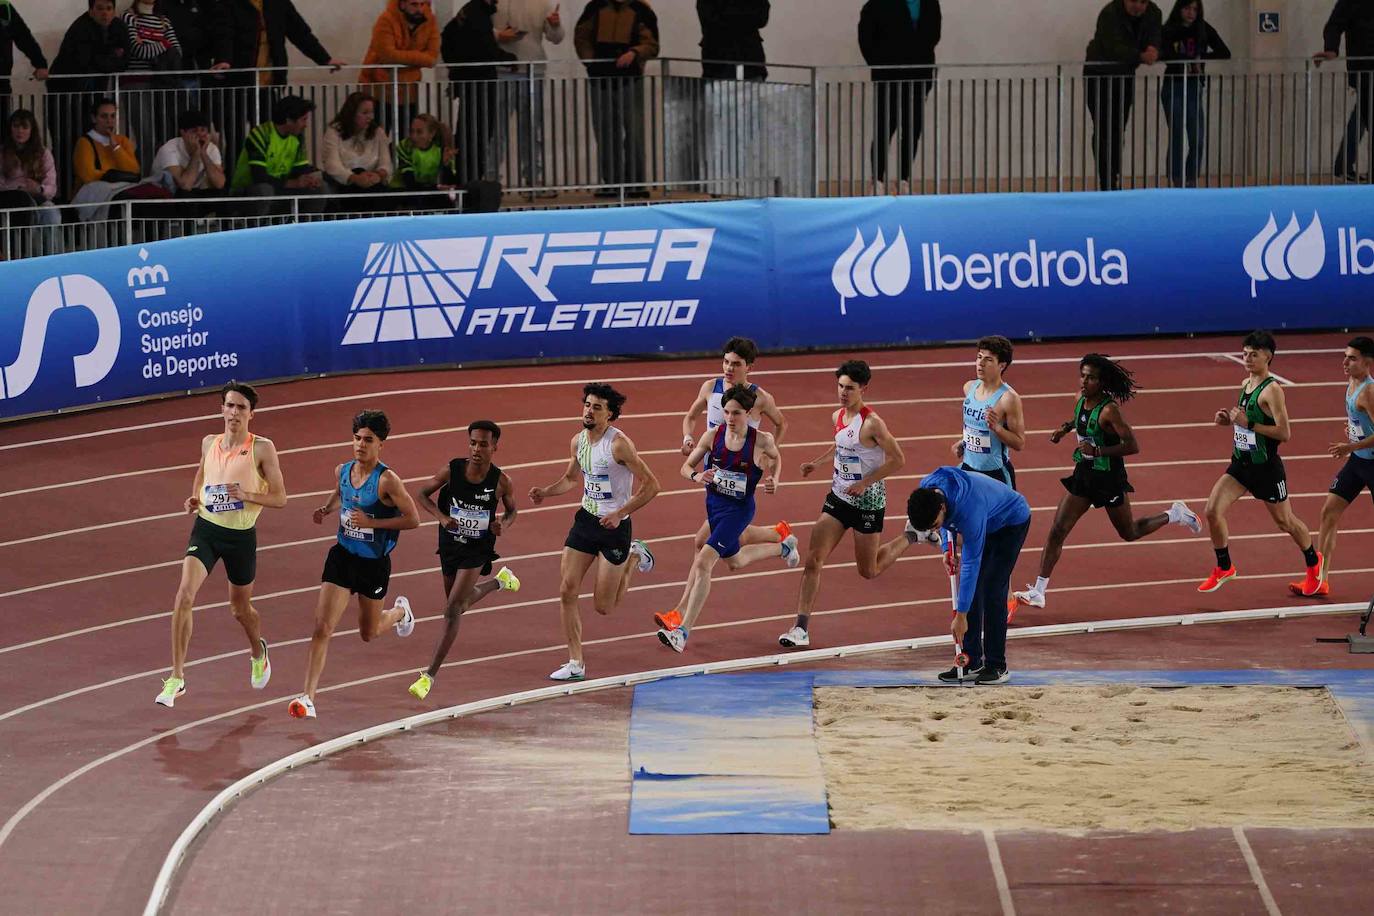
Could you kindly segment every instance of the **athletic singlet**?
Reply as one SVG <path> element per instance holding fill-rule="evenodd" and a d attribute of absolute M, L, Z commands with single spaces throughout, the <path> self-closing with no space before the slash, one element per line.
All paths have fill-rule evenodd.
<path fill-rule="evenodd" d="M 755 448 L 758 432 L 754 429 L 748 429 L 742 448 L 736 452 L 729 451 L 726 446 L 727 426 L 718 426 L 711 448 L 706 457 L 707 467 L 716 467 L 716 473 L 708 495 L 708 501 L 723 500 L 729 503 L 752 501 L 757 485 L 762 476 L 762 470 L 755 461 Z"/>
<path fill-rule="evenodd" d="M 1082 443 L 1089 442 L 1099 449 L 1120 444 L 1120 438 L 1115 434 L 1101 429 L 1100 416 L 1106 406 L 1115 402 L 1107 397 L 1090 410 L 1085 408 L 1085 398 L 1080 397 L 1076 403 L 1074 423 L 1077 440 L 1080 447 L 1075 449 L 1073 456 L 1075 463 L 1090 462 L 1092 470 L 1108 472 L 1113 471 L 1124 472 L 1124 459 L 1120 456 L 1085 458 L 1081 451 Z"/>
<path fill-rule="evenodd" d="M 1233 424 L 1233 460 L 1254 464 L 1263 464 L 1278 460 L 1279 440 L 1258 434 L 1242 424 Z M 1264 411 L 1260 403 L 1261 392 L 1277 379 L 1270 375 L 1248 393 L 1242 384 L 1238 399 L 1238 405 L 1245 413 L 1247 421 L 1254 425 L 1275 425 L 1275 419 Z"/>
<path fill-rule="evenodd" d="M 723 396 L 725 389 L 723 378 L 717 378 L 707 401 L 706 414 L 707 430 L 715 429 L 723 425 L 725 421 L 723 410 Z M 751 411 L 748 420 L 749 426 L 756 429 L 760 427 L 761 417 Z M 751 383 L 748 389 L 756 394 L 759 387 L 755 384 Z"/>
<path fill-rule="evenodd" d="M 1348 392 L 1345 399 L 1348 419 L 1348 439 L 1352 444 L 1374 434 L 1374 420 L 1363 410 L 1358 408 L 1357 401 L 1362 391 L 1374 382 L 1374 378 L 1368 377 L 1351 392 Z M 1353 454 L 1363 459 L 1374 459 L 1374 447 L 1354 450 Z"/>
<path fill-rule="evenodd" d="M 387 470 L 387 466 L 379 462 L 361 486 L 355 488 L 351 482 L 351 470 L 356 462 L 350 460 L 340 468 L 339 484 L 341 498 L 340 521 L 336 540 L 347 551 L 363 558 L 380 558 L 390 553 L 399 538 L 399 531 L 392 529 L 358 528 L 351 525 L 348 519 L 349 511 L 359 509 L 368 516 L 377 519 L 395 518 L 401 514 L 400 508 L 382 503 L 379 491 L 381 475 Z"/>
<path fill-rule="evenodd" d="M 976 398 L 977 382 L 970 388 L 963 401 L 963 437 L 964 451 L 963 460 L 969 467 L 983 471 L 1003 469 L 1007 464 L 1006 447 L 993 432 L 986 419 L 986 411 L 996 403 L 1010 387 L 1004 382 L 986 399 Z"/>
<path fill-rule="evenodd" d="M 439 531 L 439 547 L 461 545 L 494 546 L 495 536 L 489 528 L 497 507 L 497 489 L 502 471 L 493 464 L 483 479 L 477 483 L 470 482 L 466 475 L 467 458 L 451 459 L 449 466 L 449 482 L 439 490 L 437 502 L 440 512 L 458 523 L 458 529 L 450 529 L 441 525 Z"/>
<path fill-rule="evenodd" d="M 845 411 L 841 409 L 835 423 L 835 452 L 832 491 L 836 497 L 862 510 L 874 510 L 885 509 L 886 499 L 885 482 L 880 480 L 867 487 L 858 497 L 852 496 L 845 492 L 848 487 L 867 476 L 885 462 L 887 456 L 881 447 L 862 445 L 860 435 L 862 425 L 867 418 L 876 413 L 869 407 L 865 406 L 847 423 L 844 418 Z"/>
<path fill-rule="evenodd" d="M 264 492 L 269 485 L 259 474 L 255 457 L 255 436 L 250 433 L 245 443 L 227 452 L 222 447 L 223 436 L 216 436 L 210 448 L 206 450 L 202 463 L 203 478 L 198 516 L 212 523 L 229 529 L 246 530 L 253 528 L 263 506 L 234 499 L 229 496 L 229 485 L 236 483 L 246 491 Z"/>
<path fill-rule="evenodd" d="M 577 457 L 584 479 L 584 492 L 581 505 L 584 510 L 598 518 L 608 516 L 621 509 L 630 499 L 634 474 L 614 459 L 612 452 L 612 443 L 621 433 L 615 426 L 608 426 L 603 436 L 593 445 L 589 440 L 589 432 L 584 429 L 579 435 L 577 447 Z"/>

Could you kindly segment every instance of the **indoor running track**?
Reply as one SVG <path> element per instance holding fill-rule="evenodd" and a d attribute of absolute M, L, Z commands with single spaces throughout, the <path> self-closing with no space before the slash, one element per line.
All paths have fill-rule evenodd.
<path fill-rule="evenodd" d="M 678 476 L 681 413 L 718 361 L 696 360 L 356 376 L 267 386 L 252 428 L 279 445 L 290 502 L 261 516 L 257 604 L 272 651 L 274 679 L 263 693 L 248 689 L 248 649 L 226 606 L 223 574 L 216 571 L 199 595 L 186 694 L 171 711 L 152 703 L 168 664 L 169 612 L 190 521 L 177 511 L 189 488 L 200 436 L 221 429 L 213 393 L 7 426 L 0 454 L 5 541 L 0 542 L 0 610 L 7 625 L 0 651 L 0 885 L 14 910 L 131 912 L 140 908 L 173 838 L 217 791 L 266 763 L 323 740 L 415 712 L 546 685 L 545 676 L 566 658 L 557 619 L 558 554 L 575 502 L 570 495 L 533 509 L 522 494 L 560 474 L 576 429 L 582 382 L 609 379 L 630 396 L 620 425 L 646 455 L 664 491 L 634 518 L 636 534 L 652 541 L 659 563 L 610 618 L 585 613 L 588 671 L 594 677 L 772 652 L 792 618 L 799 573 L 770 562 L 718 577 L 707 613 L 686 657 L 668 656 L 654 638 L 650 615 L 677 602 L 701 511 L 701 492 Z M 395 554 L 391 595 L 408 594 L 422 619 L 412 638 L 361 643 L 347 616 L 331 648 L 315 722 L 291 720 L 285 708 L 302 681 L 320 565 L 334 533 L 310 522 L 348 451 L 350 417 L 364 407 L 386 409 L 395 430 L 382 456 L 415 488 L 453 455 L 464 455 L 467 422 L 490 416 L 506 431 L 497 458 L 516 483 L 522 514 L 498 548 L 525 583 L 518 595 L 499 593 L 467 616 L 448 666 L 425 704 L 414 702 L 405 689 L 433 651 L 442 601 L 432 525 L 403 535 Z M 1209 423 L 1215 409 L 1231 404 L 1245 372 L 1234 358 L 1236 338 L 1021 345 L 1008 378 L 1024 397 L 1030 444 L 1017 458 L 1018 483 L 1037 511 L 1015 582 L 1032 578 L 1072 448 L 1048 444 L 1048 430 L 1069 416 L 1076 393 L 1078 356 L 1103 348 L 1131 366 L 1146 391 L 1125 409 L 1143 448 L 1129 463 L 1137 509 L 1157 512 L 1179 497 L 1199 511 L 1229 452 L 1230 433 Z M 1244 578 L 1209 596 L 1193 590 L 1214 562 L 1206 538 L 1172 526 L 1137 544 L 1120 543 L 1100 512 L 1078 526 L 1053 579 L 1050 608 L 1019 615 L 1018 625 L 1289 605 L 1285 583 L 1301 573 L 1299 553 L 1254 501 L 1244 501 L 1232 513 L 1232 554 Z M 949 456 L 960 427 L 960 385 L 971 376 L 971 347 L 863 353 L 876 372 L 868 394 L 906 450 L 906 468 L 890 482 L 889 534 L 913 481 Z M 944 633 L 948 620 L 947 585 L 934 552 L 914 550 L 878 581 L 858 578 L 847 541 L 829 561 L 813 626 L 813 647 Z M 1313 527 L 1336 464 L 1324 451 L 1343 431 L 1340 356 L 1344 335 L 1284 335 L 1274 368 L 1286 380 L 1295 436 L 1283 449 L 1295 508 Z M 775 496 L 759 496 L 761 523 L 787 517 L 804 541 L 828 486 L 828 476 L 801 481 L 796 467 L 828 446 L 837 354 L 764 357 L 755 375 L 788 413 L 784 482 Z M 1272 640 L 1283 634 L 1308 657 L 1314 632 L 1348 632 L 1354 615 L 1303 627 L 1243 626 L 1265 648 L 1227 637 L 1185 642 L 1176 663 L 1225 648 L 1215 667 L 1313 663 L 1274 658 Z M 1364 497 L 1347 513 L 1336 558 L 1333 601 L 1366 600 L 1374 586 L 1374 510 Z M 736 857 L 741 840 L 724 838 L 695 852 L 706 866 Z M 1325 663 L 1369 667 L 1338 648 L 1321 651 Z"/>

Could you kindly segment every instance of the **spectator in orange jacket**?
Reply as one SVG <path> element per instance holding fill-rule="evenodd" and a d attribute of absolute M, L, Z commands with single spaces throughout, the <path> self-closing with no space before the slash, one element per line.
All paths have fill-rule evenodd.
<path fill-rule="evenodd" d="M 377 85 L 373 94 L 380 99 L 385 115 L 383 120 L 390 123 L 394 132 L 396 124 L 409 125 L 414 116 L 422 68 L 434 67 L 440 53 L 440 33 L 430 0 L 387 0 L 387 4 L 374 24 L 370 44 L 363 62 L 366 68 L 361 72 L 360 83 Z M 365 65 L 404 65 L 395 72 L 399 87 L 399 112 L 393 113 L 392 70 Z"/>

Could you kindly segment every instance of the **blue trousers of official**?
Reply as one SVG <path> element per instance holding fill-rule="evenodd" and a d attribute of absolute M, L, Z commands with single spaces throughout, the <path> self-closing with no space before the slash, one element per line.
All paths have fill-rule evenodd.
<path fill-rule="evenodd" d="M 1006 669 L 1007 604 L 1011 574 L 1029 531 L 1030 521 L 1017 525 L 1005 527 L 986 536 L 976 590 L 967 616 L 968 630 L 963 642 L 963 649 L 970 659 L 970 666 L 976 668 L 987 665 L 1000 669 Z"/>

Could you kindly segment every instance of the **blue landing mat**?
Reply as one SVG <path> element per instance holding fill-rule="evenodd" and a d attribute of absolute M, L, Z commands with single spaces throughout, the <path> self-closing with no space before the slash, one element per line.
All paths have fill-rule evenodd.
<path fill-rule="evenodd" d="M 633 834 L 822 834 L 830 832 L 825 783 L 813 734 L 811 672 L 781 672 L 768 674 L 713 675 L 671 679 L 638 686 L 635 690 L 630 728 L 632 784 L 629 832 Z"/>

